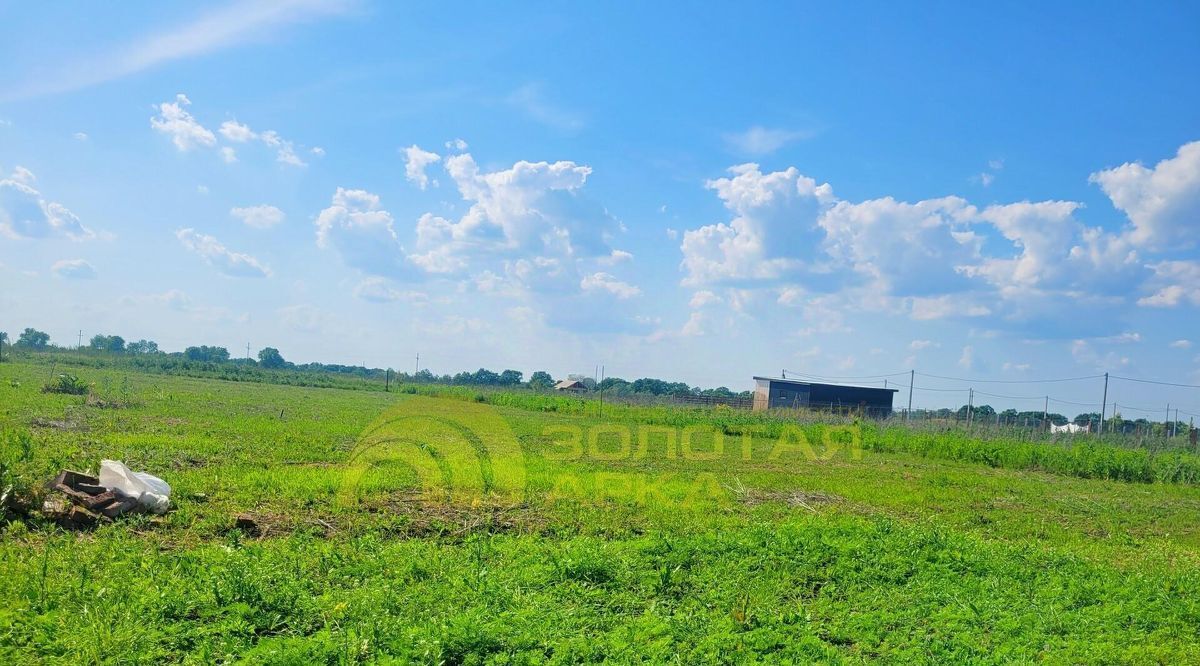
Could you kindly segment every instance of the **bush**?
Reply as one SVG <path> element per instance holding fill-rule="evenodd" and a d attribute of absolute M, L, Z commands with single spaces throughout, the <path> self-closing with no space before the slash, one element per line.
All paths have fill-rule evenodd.
<path fill-rule="evenodd" d="M 46 385 L 42 389 L 44 393 L 54 393 L 74 395 L 85 395 L 88 391 L 88 385 L 78 377 L 74 375 L 65 373 L 57 376 L 56 380 Z"/>

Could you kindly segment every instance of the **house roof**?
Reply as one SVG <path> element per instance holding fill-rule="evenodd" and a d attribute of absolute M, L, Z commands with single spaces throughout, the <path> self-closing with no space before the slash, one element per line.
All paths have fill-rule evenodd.
<path fill-rule="evenodd" d="M 577 380 L 563 380 L 554 385 L 555 390 L 583 389 L 587 389 L 586 385 Z"/>
<path fill-rule="evenodd" d="M 836 388 L 845 388 L 862 389 L 880 391 L 887 391 L 895 393 L 900 389 L 842 384 L 835 384 L 807 381 L 802 381 L 782 378 L 754 376 L 754 380 L 768 381 L 773 383 L 800 386 L 816 386 Z"/>

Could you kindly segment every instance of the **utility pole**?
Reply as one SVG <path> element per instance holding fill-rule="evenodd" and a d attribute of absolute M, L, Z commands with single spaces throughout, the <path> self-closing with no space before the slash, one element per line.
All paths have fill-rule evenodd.
<path fill-rule="evenodd" d="M 246 357 L 247 359 L 251 359 L 250 348 L 250 344 L 249 341 L 246 345 Z"/>
<path fill-rule="evenodd" d="M 600 382 L 598 383 L 599 393 L 599 400 L 598 417 L 602 418 L 603 406 L 603 388 L 602 383 L 604 379 L 604 367 L 603 364 L 600 368 Z"/>
<path fill-rule="evenodd" d="M 1105 380 L 1104 387 L 1100 428 L 1099 433 L 1103 434 L 1105 430 L 1105 418 L 1107 403 L 1107 393 L 1109 377 L 1109 373 L 1107 371 L 1104 375 Z"/>
<path fill-rule="evenodd" d="M 387 368 L 385 372 L 385 392 L 390 392 L 390 381 L 391 369 Z"/>
<path fill-rule="evenodd" d="M 81 350 L 82 348 L 82 330 L 80 330 L 78 334 L 77 350 Z"/>
<path fill-rule="evenodd" d="M 913 386 L 915 378 L 915 369 L 910 370 L 910 378 L 908 402 L 908 408 L 906 414 L 906 421 L 911 419 L 912 408 Z"/>
<path fill-rule="evenodd" d="M 1172 421 L 1172 437 L 1177 436 L 1177 428 L 1179 420 L 1178 413 L 1179 411 L 1177 407 L 1175 410 L 1175 417 Z"/>
<path fill-rule="evenodd" d="M 1170 436 L 1170 418 L 1171 410 L 1168 402 L 1166 409 L 1166 419 L 1164 423 L 1164 436 Z"/>
<path fill-rule="evenodd" d="M 971 426 L 973 417 L 973 388 L 969 388 L 969 397 L 967 417 L 967 425 L 968 429 Z"/>
<path fill-rule="evenodd" d="M 1049 399 L 1047 395 L 1045 398 L 1043 418 L 1043 428 L 1046 428 L 1046 424 L 1048 423 L 1048 401 Z"/>
<path fill-rule="evenodd" d="M 415 373 L 419 375 L 420 365 L 419 367 L 420 356 L 419 351 L 416 355 L 416 360 Z"/>

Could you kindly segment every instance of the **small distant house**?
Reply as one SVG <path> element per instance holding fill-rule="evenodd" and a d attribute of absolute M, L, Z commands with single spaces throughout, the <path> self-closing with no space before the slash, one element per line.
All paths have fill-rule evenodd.
<path fill-rule="evenodd" d="M 580 381 L 576 380 L 563 380 L 554 385 L 554 390 L 559 391 L 572 392 L 576 393 L 585 392 L 588 390 L 586 385 Z"/>
<path fill-rule="evenodd" d="M 1071 434 L 1087 432 L 1088 428 L 1084 426 L 1073 423 L 1067 423 L 1060 426 L 1059 425 L 1051 424 L 1051 433 L 1059 433 L 1061 432 Z"/>

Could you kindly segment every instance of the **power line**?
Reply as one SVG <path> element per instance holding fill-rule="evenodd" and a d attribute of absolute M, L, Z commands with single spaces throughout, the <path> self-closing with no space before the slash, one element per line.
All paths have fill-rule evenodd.
<path fill-rule="evenodd" d="M 784 370 L 784 374 L 790 374 L 808 378 L 823 379 L 840 380 L 849 379 L 854 380 L 881 379 L 911 374 L 907 371 L 887 374 L 855 376 L 828 376 L 805 373 L 788 370 Z"/>
<path fill-rule="evenodd" d="M 1094 403 L 1084 403 L 1064 400 L 1050 397 L 1050 402 L 1052 402 L 1076 406 L 1089 407 L 1093 407 L 1098 406 Z"/>
<path fill-rule="evenodd" d="M 978 395 L 981 395 L 998 398 L 1018 400 L 1044 400 L 1049 396 L 1017 396 L 989 393 L 977 390 L 974 392 Z"/>
<path fill-rule="evenodd" d="M 961 393 L 970 391 L 970 389 L 964 388 L 931 388 L 915 386 L 911 386 L 903 384 L 896 384 L 897 387 L 906 388 L 911 388 L 918 391 L 943 392 L 956 392 Z"/>
<path fill-rule="evenodd" d="M 961 378 L 929 374 L 917 371 L 916 374 L 921 376 L 946 380 L 970 383 L 992 383 L 1015 384 L 1055 383 L 1064 382 L 1079 381 L 1102 378 L 1104 374 L 1078 377 L 1049 379 L 1025 380 L 993 380 Z"/>
<path fill-rule="evenodd" d="M 1141 383 L 1188 388 L 1200 388 L 1200 385 L 1192 384 L 1168 382 L 1152 380 L 1141 379 L 1112 375 L 1111 378 L 1122 380 Z"/>

